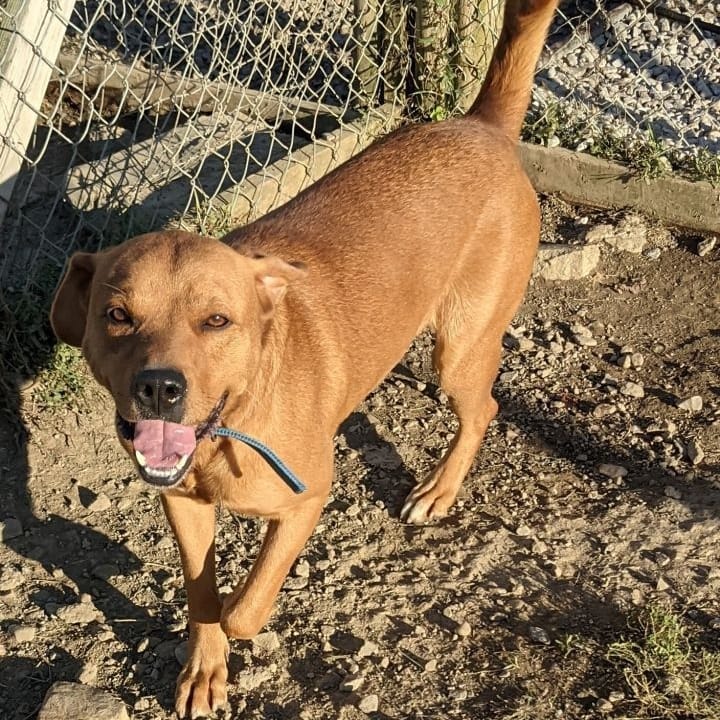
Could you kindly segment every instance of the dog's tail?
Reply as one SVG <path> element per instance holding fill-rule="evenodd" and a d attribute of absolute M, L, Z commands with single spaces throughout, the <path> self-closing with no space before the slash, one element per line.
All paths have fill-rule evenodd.
<path fill-rule="evenodd" d="M 523 120 L 529 104 L 535 69 L 553 15 L 559 0 L 506 0 L 502 31 L 479 95 L 467 114 L 481 118 L 498 127 L 515 140 L 519 137 Z"/>

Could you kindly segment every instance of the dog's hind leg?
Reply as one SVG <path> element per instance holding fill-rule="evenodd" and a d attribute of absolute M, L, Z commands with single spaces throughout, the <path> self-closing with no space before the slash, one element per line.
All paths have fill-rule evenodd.
<path fill-rule="evenodd" d="M 447 514 L 482 442 L 488 426 L 497 413 L 498 405 L 492 395 L 492 387 L 500 363 L 502 334 L 512 314 L 506 308 L 498 309 L 498 298 L 482 298 L 470 305 L 446 301 L 444 312 L 439 313 L 434 363 L 440 377 L 440 384 L 450 398 L 451 405 L 459 420 L 459 428 L 448 449 L 432 473 L 410 493 L 400 515 L 404 521 L 420 524 Z"/>

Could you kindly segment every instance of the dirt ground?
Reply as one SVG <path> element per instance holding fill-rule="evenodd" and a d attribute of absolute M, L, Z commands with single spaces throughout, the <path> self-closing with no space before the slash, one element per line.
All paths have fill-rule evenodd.
<path fill-rule="evenodd" d="M 588 278 L 565 282 L 534 281 L 509 337 L 496 392 L 501 408 L 451 516 L 426 528 L 405 525 L 397 519 L 404 496 L 437 460 L 455 431 L 455 422 L 431 372 L 429 336 L 418 339 L 394 374 L 347 420 L 337 438 L 335 487 L 321 522 L 281 594 L 274 617 L 259 641 L 231 643 L 231 717 L 257 718 L 494 719 L 672 717 L 650 712 L 610 651 L 614 643 L 638 637 L 638 623 L 647 607 L 665 607 L 679 615 L 696 653 L 720 651 L 720 491 L 719 248 L 699 257 L 696 238 L 655 229 L 647 248 L 659 247 L 658 258 L 604 247 L 599 269 Z M 88 390 L 62 411 L 40 412 L 27 390 L 23 417 L 29 441 L 6 431 L 1 454 L 0 519 L 18 518 L 23 532 L 0 543 L 0 717 L 22 720 L 34 717 L 51 682 L 72 679 L 107 689 L 125 701 L 133 718 L 168 718 L 184 646 L 186 609 L 179 562 L 155 492 L 141 483 L 116 443 L 109 400 L 88 380 Z M 259 549 L 261 524 L 221 512 L 218 533 L 219 582 L 226 591 L 245 575 Z M 547 239 L 580 242 L 586 229 L 608 218 L 552 202 L 545 205 Z M 677 404 L 693 395 L 702 397 L 702 409 L 686 411 Z M 718 717 L 710 711 L 676 717 Z"/>

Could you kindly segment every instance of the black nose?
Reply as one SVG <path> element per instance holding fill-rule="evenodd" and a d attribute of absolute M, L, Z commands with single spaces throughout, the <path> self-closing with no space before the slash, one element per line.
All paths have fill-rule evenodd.
<path fill-rule="evenodd" d="M 157 369 L 146 369 L 137 374 L 133 382 L 133 397 L 144 415 L 150 414 L 150 418 L 158 418 L 173 422 L 180 422 L 183 416 L 184 408 L 184 400 L 187 388 L 186 378 L 178 371 L 168 368 L 161 368 Z"/>

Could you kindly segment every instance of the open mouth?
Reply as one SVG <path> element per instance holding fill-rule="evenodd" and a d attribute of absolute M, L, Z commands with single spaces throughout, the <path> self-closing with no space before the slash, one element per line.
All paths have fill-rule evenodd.
<path fill-rule="evenodd" d="M 132 444 L 136 463 L 141 478 L 150 484 L 160 487 L 169 488 L 179 484 L 191 466 L 194 452 L 198 442 L 209 435 L 217 425 L 227 397 L 223 395 L 205 420 L 195 426 L 183 425 L 159 419 L 142 419 L 135 422 L 127 421 L 116 412 L 116 428 L 121 437 Z"/>

